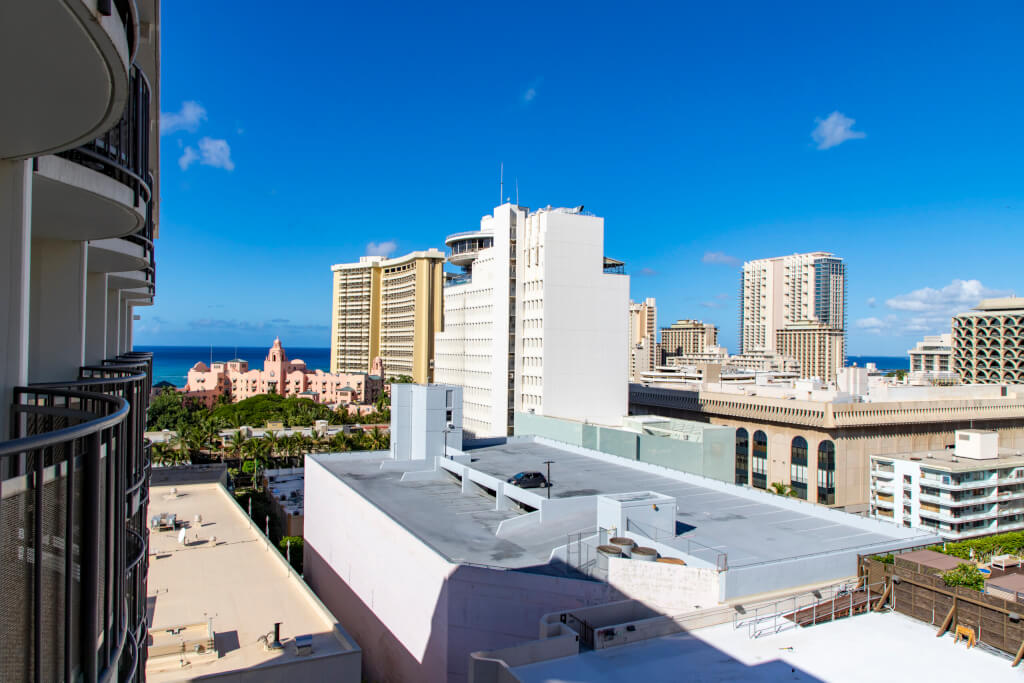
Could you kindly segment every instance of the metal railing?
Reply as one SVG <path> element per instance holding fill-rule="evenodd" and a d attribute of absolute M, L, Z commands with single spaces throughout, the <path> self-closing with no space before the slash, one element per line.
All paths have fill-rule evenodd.
<path fill-rule="evenodd" d="M 152 191 L 149 161 L 150 142 L 149 138 L 150 118 L 150 86 L 144 73 L 134 64 L 131 69 L 128 101 L 117 124 L 101 136 L 76 148 L 62 152 L 57 155 L 95 170 L 116 180 L 132 189 L 134 206 L 139 207 L 140 201 L 151 202 Z"/>
<path fill-rule="evenodd" d="M 838 583 L 816 590 L 799 594 L 761 605 L 749 611 L 735 613 L 733 617 L 733 629 L 746 628 L 749 638 L 755 638 L 801 627 L 807 627 L 866 612 L 877 607 L 872 601 L 882 599 L 885 595 L 886 581 L 868 584 L 865 576 L 853 581 Z"/>
<path fill-rule="evenodd" d="M 143 436 L 151 381 L 151 356 L 133 353 L 108 361 L 108 365 L 81 368 L 79 380 L 14 388 L 11 409 L 11 440 L 0 443 L 0 626 L 5 634 L 5 656 L 0 659 L 0 680 L 48 681 L 53 680 L 140 680 L 144 679 L 145 643 L 146 573 L 148 569 L 148 530 L 144 517 L 148 497 L 149 447 Z"/>
<path fill-rule="evenodd" d="M 675 534 L 639 524 L 628 518 L 626 530 L 648 538 L 656 542 L 666 544 L 679 551 L 693 557 L 705 560 L 713 564 L 718 571 L 727 571 L 729 567 L 727 554 L 714 548 L 705 545 L 687 536 Z"/>

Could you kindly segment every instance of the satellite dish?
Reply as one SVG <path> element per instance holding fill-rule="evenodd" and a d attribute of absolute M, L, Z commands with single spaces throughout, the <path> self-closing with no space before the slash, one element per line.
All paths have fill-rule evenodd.
<path fill-rule="evenodd" d="M 186 529 L 182 528 L 179 532 L 178 537 L 178 543 L 184 545 L 186 533 Z"/>

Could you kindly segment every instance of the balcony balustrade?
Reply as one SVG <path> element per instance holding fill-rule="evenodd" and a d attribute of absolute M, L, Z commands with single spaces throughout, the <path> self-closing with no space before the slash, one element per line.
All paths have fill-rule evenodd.
<path fill-rule="evenodd" d="M 145 518 L 149 492 L 149 445 L 143 437 L 152 375 L 150 354 L 129 353 L 96 366 L 82 367 L 77 380 L 13 389 L 11 440 L 0 443 L 0 552 L 5 570 L 0 579 L 0 623 L 4 630 L 6 655 L 0 659 L 0 680 L 74 681 L 144 680 L 146 629 L 146 575 L 148 567 L 148 528 Z"/>

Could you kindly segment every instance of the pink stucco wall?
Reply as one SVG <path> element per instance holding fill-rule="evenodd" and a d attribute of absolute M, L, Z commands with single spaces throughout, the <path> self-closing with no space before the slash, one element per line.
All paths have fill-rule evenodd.
<path fill-rule="evenodd" d="M 262 370 L 250 369 L 247 361 L 237 360 L 213 363 L 211 368 L 199 361 L 188 372 L 185 393 L 211 406 L 220 395 L 228 395 L 235 402 L 258 395 L 274 392 L 284 396 L 295 396 L 308 392 L 317 394 L 308 396 L 322 404 L 347 406 L 351 404 L 372 404 L 383 390 L 383 379 L 362 373 L 350 374 L 335 374 L 309 370 L 303 360 L 289 360 L 279 338 L 275 340 L 266 357 Z"/>

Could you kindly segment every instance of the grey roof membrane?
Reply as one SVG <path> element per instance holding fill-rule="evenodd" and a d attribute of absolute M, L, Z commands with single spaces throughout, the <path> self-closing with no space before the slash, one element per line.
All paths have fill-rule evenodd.
<path fill-rule="evenodd" d="M 552 498 L 645 491 L 653 491 L 677 498 L 677 541 L 689 539 L 727 554 L 730 567 L 787 559 L 815 553 L 837 552 L 887 543 L 909 545 L 904 534 L 872 531 L 772 504 L 768 495 L 763 502 L 692 483 L 533 442 L 515 442 L 468 451 L 474 469 L 503 478 L 524 470 L 546 472 L 545 460 L 551 460 Z M 566 543 L 568 534 L 578 529 L 546 524 L 528 532 L 500 539 L 494 533 L 502 520 L 517 516 L 517 511 L 496 511 L 494 500 L 482 493 L 462 494 L 458 481 L 443 471 L 436 480 L 401 482 L 402 472 L 379 469 L 386 456 L 357 459 L 343 456 L 311 456 L 367 499 L 450 560 L 516 568 L 537 567 L 546 564 L 553 548 Z M 693 553 L 713 562 L 713 553 Z"/>

